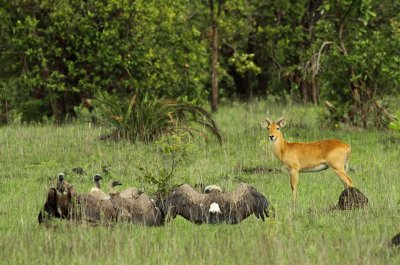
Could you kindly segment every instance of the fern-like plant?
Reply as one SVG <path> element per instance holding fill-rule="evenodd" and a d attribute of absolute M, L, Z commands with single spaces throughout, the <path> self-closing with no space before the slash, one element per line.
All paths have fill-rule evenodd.
<path fill-rule="evenodd" d="M 203 108 L 189 103 L 168 99 L 159 99 L 148 94 L 140 96 L 136 94 L 129 98 L 122 97 L 111 93 L 103 92 L 98 94 L 94 101 L 97 114 L 101 122 L 111 128 L 112 132 L 101 137 L 104 139 L 111 139 L 115 140 L 122 139 L 127 139 L 133 142 L 139 140 L 146 143 L 152 142 L 164 134 L 172 134 L 178 131 L 185 131 L 191 135 L 198 134 L 207 138 L 205 131 L 209 131 L 213 135 L 222 143 L 221 135 L 216 123 L 209 112 Z"/>

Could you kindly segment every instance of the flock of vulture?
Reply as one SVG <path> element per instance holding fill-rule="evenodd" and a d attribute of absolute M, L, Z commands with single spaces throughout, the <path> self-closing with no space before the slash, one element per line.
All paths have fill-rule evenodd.
<path fill-rule="evenodd" d="M 112 179 L 108 184 L 109 193 L 102 191 L 100 184 L 101 176 L 97 174 L 93 177 L 94 185 L 88 193 L 78 193 L 73 185 L 65 181 L 65 174 L 59 173 L 56 187 L 48 190 L 46 202 L 38 217 L 38 222 L 42 223 L 49 218 L 56 218 L 97 223 L 124 222 L 130 222 L 147 226 L 156 226 L 163 225 L 165 220 L 170 220 L 179 215 L 192 222 L 198 224 L 206 223 L 211 224 L 223 223 L 236 224 L 253 214 L 264 221 L 269 215 L 269 203 L 265 196 L 249 185 L 241 182 L 235 191 L 228 192 L 222 192 L 218 186 L 212 185 L 205 188 L 204 193 L 200 193 L 187 184 L 179 186 L 168 196 L 154 200 L 146 194 L 135 188 L 129 188 L 119 192 L 115 192 L 115 187 L 122 184 Z"/>
<path fill-rule="evenodd" d="M 129 222 L 146 226 L 159 226 L 179 215 L 191 222 L 198 224 L 216 224 L 220 223 L 237 224 L 253 214 L 264 221 L 270 212 L 268 199 L 253 187 L 245 183 L 240 183 L 236 189 L 230 192 L 222 192 L 218 186 L 214 185 L 207 186 L 202 193 L 187 184 L 176 187 L 168 196 L 154 200 L 149 196 L 138 189 L 131 187 L 119 192 L 115 192 L 115 187 L 123 183 L 111 179 L 108 184 L 108 194 L 102 190 L 100 184 L 102 177 L 97 174 L 93 176 L 93 186 L 88 193 L 78 193 L 73 185 L 65 181 L 65 174 L 59 173 L 56 187 L 48 189 L 47 198 L 43 208 L 39 213 L 38 220 L 40 224 L 51 218 L 57 218 L 94 223 L 92 224 L 119 222 Z M 368 200 L 357 188 L 349 187 L 342 192 L 336 205 L 329 210 L 345 210 L 364 207 L 368 204 Z M 390 246 L 400 247 L 400 232 L 390 240 Z"/>

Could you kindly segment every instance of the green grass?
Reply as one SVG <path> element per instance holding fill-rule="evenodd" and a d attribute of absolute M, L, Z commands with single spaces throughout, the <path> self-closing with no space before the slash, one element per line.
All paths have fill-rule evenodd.
<path fill-rule="evenodd" d="M 105 176 L 105 182 L 111 178 L 120 180 L 127 186 L 144 187 L 139 178 L 138 165 L 154 169 L 157 165 L 156 146 L 122 142 L 103 142 L 96 140 L 106 129 L 85 125 L 0 127 L 0 264 L 400 264 L 400 251 L 391 251 L 385 246 L 390 238 L 400 231 L 400 213 L 399 140 L 386 131 L 363 131 L 355 129 L 340 128 L 336 130 L 324 129 L 317 122 L 318 109 L 309 107 L 285 107 L 288 124 L 283 131 L 289 141 L 311 141 L 326 138 L 338 138 L 351 144 L 352 150 L 350 166 L 356 172 L 349 172 L 355 184 L 371 200 L 368 209 L 342 212 L 327 212 L 323 210 L 336 203 L 343 187 L 339 179 L 329 170 L 318 173 L 300 174 L 297 209 L 291 212 L 291 193 L 288 175 L 271 152 L 260 124 L 269 108 L 273 120 L 282 114 L 284 107 L 261 102 L 248 105 L 239 104 L 221 108 L 217 114 L 216 119 L 223 133 L 225 143 L 221 148 L 215 139 L 206 144 L 203 139 L 196 140 L 177 176 L 177 181 L 220 185 L 224 189 L 234 189 L 239 181 L 250 183 L 266 196 L 276 208 L 276 218 L 263 222 L 252 216 L 238 225 L 194 225 L 179 217 L 163 227 L 149 228 L 126 224 L 117 224 L 113 227 L 76 225 L 60 220 L 55 221 L 50 228 L 37 225 L 37 215 L 44 202 L 47 190 L 59 172 L 67 172 L 67 180 L 73 183 L 80 192 L 88 191 L 91 186 L 90 176 L 101 171 L 103 166 L 110 167 L 110 175 Z M 74 175 L 70 169 L 78 166 L 83 167 L 89 176 Z M 276 170 L 270 173 L 254 172 L 250 170 L 264 167 Z"/>

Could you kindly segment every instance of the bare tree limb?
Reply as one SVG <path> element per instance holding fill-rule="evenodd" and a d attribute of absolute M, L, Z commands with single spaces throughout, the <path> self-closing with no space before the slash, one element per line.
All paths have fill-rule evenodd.
<path fill-rule="evenodd" d="M 398 121 L 398 118 L 383 107 L 378 104 L 380 103 L 374 102 L 373 105 L 378 109 L 391 121 Z"/>

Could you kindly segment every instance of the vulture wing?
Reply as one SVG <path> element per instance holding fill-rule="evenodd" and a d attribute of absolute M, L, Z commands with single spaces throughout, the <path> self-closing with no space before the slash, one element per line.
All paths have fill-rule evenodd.
<path fill-rule="evenodd" d="M 136 188 L 131 188 L 133 187 L 126 189 L 120 192 L 119 194 L 122 198 L 134 200 L 138 198 L 143 192 Z"/>
<path fill-rule="evenodd" d="M 91 194 L 81 194 L 78 199 L 79 205 L 75 206 L 79 208 L 75 210 L 78 212 L 78 218 L 82 218 L 87 221 L 91 222 L 106 221 L 104 222 L 117 221 L 118 219 L 119 213 L 117 208 L 112 204 L 111 200 L 105 200 L 101 198 L 94 196 Z"/>
<path fill-rule="evenodd" d="M 45 202 L 43 210 L 41 210 L 39 214 L 38 219 L 39 224 L 41 224 L 46 218 L 51 216 L 53 217 L 60 218 L 61 216 L 58 211 L 57 204 L 57 192 L 55 188 L 50 188 L 48 191 L 46 202 Z"/>
<path fill-rule="evenodd" d="M 160 210 L 156 205 L 152 199 L 147 195 L 147 194 L 143 193 L 135 200 L 134 201 L 134 207 L 136 210 L 133 215 L 133 219 L 136 223 L 140 223 L 140 224 L 152 226 L 153 225 L 161 225 L 163 222 L 163 218 Z"/>
<path fill-rule="evenodd" d="M 238 223 L 246 218 L 252 214 L 255 214 L 257 218 L 261 218 L 264 222 L 265 217 L 269 217 L 268 209 L 269 203 L 267 199 L 264 195 L 260 193 L 253 187 L 245 183 L 240 183 L 238 188 L 230 192 L 222 193 L 220 194 L 221 198 L 221 210 L 224 216 L 225 220 L 229 223 Z"/>
<path fill-rule="evenodd" d="M 169 195 L 165 201 L 164 209 L 166 209 L 165 215 L 171 214 L 174 219 L 176 215 L 180 215 L 186 219 L 192 222 L 197 223 L 202 223 L 207 217 L 208 208 L 205 204 L 206 199 L 207 195 L 198 192 L 189 185 L 185 184 L 179 186 Z"/>

